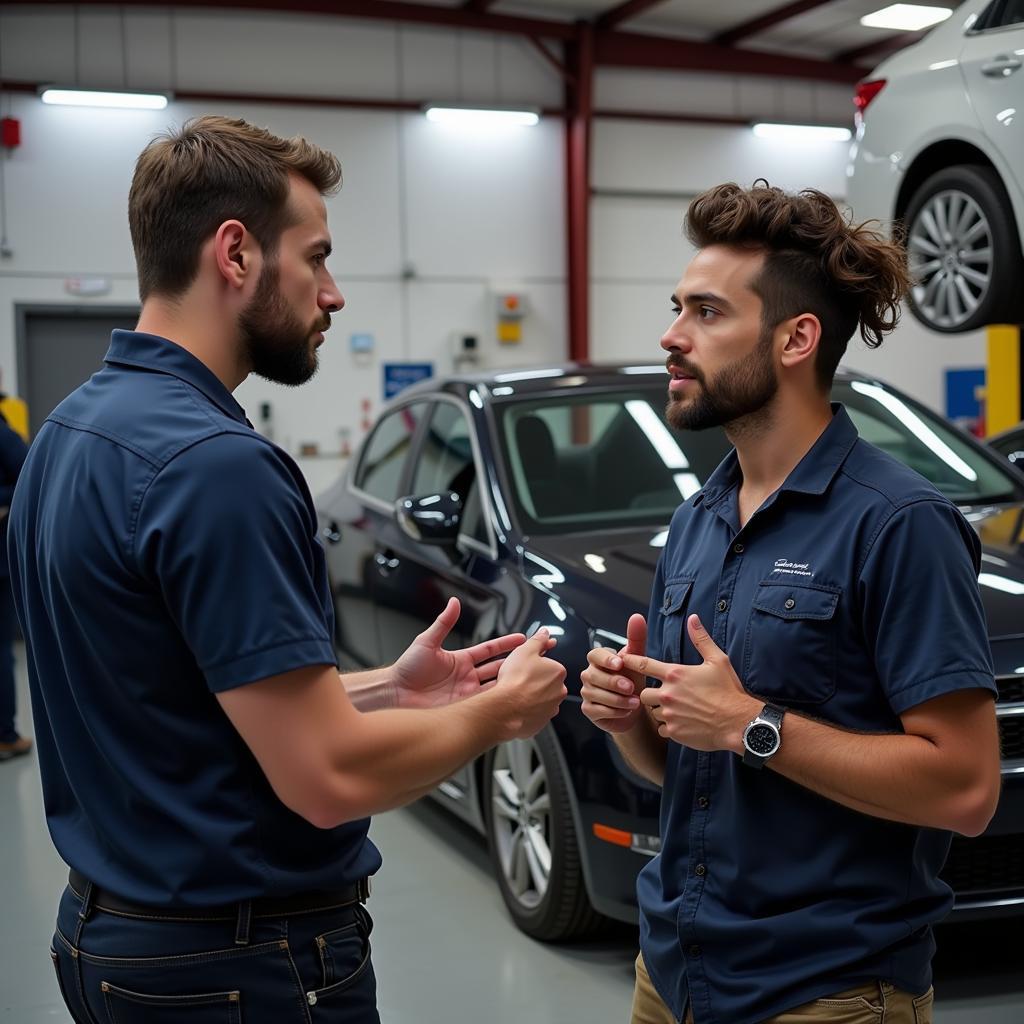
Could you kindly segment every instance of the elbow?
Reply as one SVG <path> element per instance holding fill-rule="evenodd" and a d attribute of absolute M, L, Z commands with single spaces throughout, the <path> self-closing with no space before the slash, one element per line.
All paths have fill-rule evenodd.
<path fill-rule="evenodd" d="M 369 801 L 353 785 L 340 782 L 333 785 L 322 785 L 318 787 L 303 787 L 302 794 L 294 794 L 291 799 L 282 799 L 288 808 L 317 829 L 330 830 L 345 824 L 363 819 L 370 815 Z"/>
<path fill-rule="evenodd" d="M 961 795 L 954 810 L 953 819 L 949 826 L 954 831 L 967 837 L 975 837 L 983 833 L 988 827 L 995 813 L 998 803 L 1000 791 L 1000 777 L 997 775 L 994 781 L 987 780 L 973 787 Z"/>

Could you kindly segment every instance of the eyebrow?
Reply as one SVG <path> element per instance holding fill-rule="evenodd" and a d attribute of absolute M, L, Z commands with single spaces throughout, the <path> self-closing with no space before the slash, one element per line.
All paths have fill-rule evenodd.
<path fill-rule="evenodd" d="M 707 303 L 721 307 L 732 312 L 733 308 L 731 303 L 723 297 L 711 292 L 700 292 L 686 295 L 682 303 L 674 293 L 672 296 L 672 302 L 676 305 L 680 305 L 684 304 L 690 306 L 703 304 Z"/>
<path fill-rule="evenodd" d="M 310 251 L 313 251 L 323 249 L 325 254 L 325 258 L 330 256 L 332 252 L 332 245 L 329 239 L 323 238 L 317 240 L 310 245 Z"/>

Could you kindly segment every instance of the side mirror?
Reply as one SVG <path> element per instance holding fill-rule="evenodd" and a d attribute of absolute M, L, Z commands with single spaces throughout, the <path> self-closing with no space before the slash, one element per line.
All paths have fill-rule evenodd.
<path fill-rule="evenodd" d="M 399 498 L 395 504 L 395 515 L 402 530 L 415 541 L 426 544 L 454 546 L 460 530 L 463 506 L 462 500 L 456 493 L 450 493 Z"/>

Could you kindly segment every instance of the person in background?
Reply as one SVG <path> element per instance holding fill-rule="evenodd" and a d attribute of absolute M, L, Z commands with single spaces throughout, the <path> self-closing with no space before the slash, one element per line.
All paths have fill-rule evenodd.
<path fill-rule="evenodd" d="M 114 331 L 103 368 L 51 412 L 34 440 L 11 511 L 12 581 L 26 643 L 47 822 L 57 850 L 72 870 L 60 901 L 51 957 L 74 1021 L 241 1020 L 252 1024 L 379 1024 L 366 897 L 382 857 L 367 836 L 370 814 L 411 803 L 497 742 L 532 736 L 548 723 L 566 695 L 564 667 L 545 655 L 554 642 L 547 632 L 509 635 L 455 652 L 442 648 L 461 611 L 454 598 L 393 666 L 338 676 L 333 606 L 315 508 L 301 472 L 290 455 L 255 431 L 232 393 L 251 373 L 290 387 L 312 378 L 331 318 L 345 303 L 327 266 L 332 247 L 324 198 L 341 186 L 338 158 L 302 138 L 284 139 L 239 120 L 205 115 L 152 141 L 138 158 L 127 205 L 143 305 L 136 331 Z"/>
<path fill-rule="evenodd" d="M 16 727 L 17 704 L 13 646 L 17 625 L 10 580 L 9 563 L 6 540 L 8 515 L 16 484 L 29 447 L 0 411 L 0 763 L 27 754 L 33 748 L 31 739 L 19 734 Z"/>
<path fill-rule="evenodd" d="M 954 832 L 975 836 L 987 827 L 999 799 L 1000 773 L 994 674 L 978 583 L 981 541 L 954 504 L 898 460 L 861 439 L 846 409 L 829 401 L 833 376 L 855 330 L 874 348 L 893 327 L 908 283 L 904 251 L 868 228 L 848 223 L 829 196 L 812 189 L 793 196 L 759 181 L 750 190 L 726 183 L 695 197 L 687 212 L 688 236 L 698 249 L 672 296 L 673 320 L 661 340 L 669 376 L 667 419 L 679 431 L 723 427 L 735 450 L 675 513 L 656 573 L 649 616 L 633 615 L 623 651 L 593 650 L 583 676 L 582 713 L 611 736 L 628 762 L 662 789 L 661 852 L 640 874 L 641 954 L 637 957 L 633 1024 L 811 1024 L 931 1024 L 933 927 L 953 906 L 952 890 L 939 876 Z"/>

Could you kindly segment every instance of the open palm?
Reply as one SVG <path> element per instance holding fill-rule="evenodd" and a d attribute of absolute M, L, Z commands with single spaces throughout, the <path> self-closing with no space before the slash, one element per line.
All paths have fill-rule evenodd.
<path fill-rule="evenodd" d="M 445 651 L 442 645 L 457 622 L 461 611 L 460 602 L 452 597 L 434 623 L 418 636 L 395 663 L 392 670 L 397 706 L 404 708 L 429 708 L 442 706 L 467 698 L 493 682 L 506 655 L 526 641 L 523 634 L 511 634 L 456 651 Z"/>

